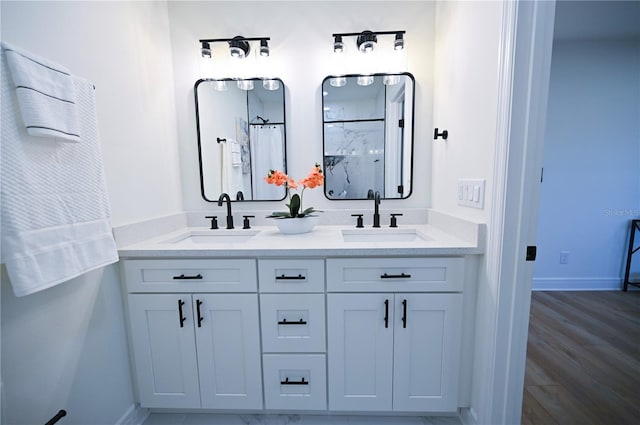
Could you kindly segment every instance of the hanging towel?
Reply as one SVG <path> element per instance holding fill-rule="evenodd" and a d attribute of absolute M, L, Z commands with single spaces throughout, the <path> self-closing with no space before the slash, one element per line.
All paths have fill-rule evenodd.
<path fill-rule="evenodd" d="M 234 140 L 230 140 L 229 147 L 230 145 L 231 152 L 231 156 L 232 166 L 235 167 L 240 167 L 242 164 L 241 151 L 241 147 L 239 143 Z"/>
<path fill-rule="evenodd" d="M 242 168 L 234 164 L 233 157 L 233 146 L 240 146 L 234 139 L 227 138 L 226 144 L 221 142 L 222 150 L 222 191 L 234 196 L 238 191 L 242 191 L 244 194 L 244 183 L 242 171 Z"/>
<path fill-rule="evenodd" d="M 21 124 L 17 109 L 16 91 L 11 89 L 7 61 L 3 59 L 1 85 L 1 176 L 0 192 L 2 237 L 2 260 L 5 264 L 16 296 L 23 296 L 48 288 L 92 270 L 118 261 L 117 249 L 111 232 L 110 215 L 97 127 L 93 85 L 85 79 L 72 77 L 77 96 L 79 143 L 52 143 L 44 138 L 31 136 Z"/>
<path fill-rule="evenodd" d="M 53 140 L 75 142 L 80 140 L 77 115 L 76 95 L 72 76 L 66 68 L 4 42 L 2 44 L 17 97 L 23 125 L 29 135 L 49 138 Z"/>

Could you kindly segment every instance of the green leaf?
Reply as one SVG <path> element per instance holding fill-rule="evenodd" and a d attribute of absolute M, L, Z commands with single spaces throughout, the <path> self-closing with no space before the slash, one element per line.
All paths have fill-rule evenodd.
<path fill-rule="evenodd" d="M 290 212 L 272 212 L 271 215 L 265 217 L 268 218 L 289 218 L 290 216 Z"/>
<path fill-rule="evenodd" d="M 298 216 L 298 213 L 300 209 L 301 204 L 300 206 L 301 201 L 300 197 L 298 194 L 294 194 L 291 198 L 290 204 L 288 205 L 290 212 L 291 217 L 295 217 Z"/>

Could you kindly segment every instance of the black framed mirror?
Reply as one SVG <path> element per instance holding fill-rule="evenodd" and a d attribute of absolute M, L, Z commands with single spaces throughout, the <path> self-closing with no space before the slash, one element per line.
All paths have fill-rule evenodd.
<path fill-rule="evenodd" d="M 324 79 L 322 85 L 324 171 L 325 175 L 325 196 L 331 200 L 348 200 L 367 199 L 378 191 L 383 199 L 405 199 L 412 193 L 413 135 L 415 84 L 414 77 L 409 73 L 329 76 Z"/>
<path fill-rule="evenodd" d="M 286 194 L 284 187 L 267 184 L 264 180 L 270 169 L 279 169 L 286 173 L 285 85 L 280 78 L 270 79 L 252 78 L 254 79 L 202 79 L 197 81 L 194 86 L 196 110 L 196 119 L 201 187 L 202 198 L 210 202 L 217 202 L 220 194 L 224 192 L 229 194 L 232 199 L 238 200 L 241 196 L 243 201 L 268 201 L 283 200 Z"/>

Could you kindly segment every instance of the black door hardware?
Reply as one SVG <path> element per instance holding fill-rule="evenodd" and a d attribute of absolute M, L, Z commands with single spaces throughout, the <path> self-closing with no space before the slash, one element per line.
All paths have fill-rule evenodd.
<path fill-rule="evenodd" d="M 385 300 L 384 305 L 385 303 L 385 315 L 384 320 L 385 324 L 385 328 L 388 328 L 389 314 L 389 300 Z"/>
<path fill-rule="evenodd" d="M 399 275 L 392 275 L 385 273 L 380 276 L 381 279 L 388 279 L 407 278 L 411 278 L 411 275 L 409 274 L 402 273 Z"/>
<path fill-rule="evenodd" d="M 182 274 L 178 276 L 173 276 L 173 279 L 176 280 L 196 280 L 203 279 L 203 277 L 201 274 L 193 275 L 188 275 Z"/>
<path fill-rule="evenodd" d="M 287 276 L 283 274 L 279 276 L 276 276 L 276 280 L 305 280 L 306 278 L 306 277 L 300 274 L 297 276 Z"/>
<path fill-rule="evenodd" d="M 278 325 L 305 325 L 308 323 L 302 319 L 296 322 L 288 322 L 287 319 L 283 319 L 283 320 L 278 322 Z"/>
<path fill-rule="evenodd" d="M 197 314 L 197 326 L 200 327 L 203 320 L 203 318 L 201 315 L 201 311 L 200 307 L 203 303 L 200 299 L 196 300 Z"/>
<path fill-rule="evenodd" d="M 407 318 L 407 301 L 406 299 L 402 301 L 403 309 L 403 315 L 402 320 L 403 324 L 403 328 L 406 328 Z"/>
<path fill-rule="evenodd" d="M 527 246 L 526 251 L 526 261 L 535 261 L 536 259 L 537 251 L 537 247 L 535 246 Z"/>
<path fill-rule="evenodd" d="M 289 381 L 289 377 L 285 378 L 285 381 L 281 381 L 280 385 L 309 385 L 309 382 L 305 380 L 305 377 L 301 378 L 301 381 Z"/>
<path fill-rule="evenodd" d="M 184 322 L 186 319 L 187 318 L 183 316 L 183 311 L 182 306 L 186 303 L 180 299 L 178 301 L 179 314 L 180 326 L 181 328 L 184 327 Z"/>

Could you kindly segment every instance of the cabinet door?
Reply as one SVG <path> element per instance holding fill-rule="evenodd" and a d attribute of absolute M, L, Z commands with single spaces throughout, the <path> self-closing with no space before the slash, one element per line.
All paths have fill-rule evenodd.
<path fill-rule="evenodd" d="M 328 294 L 328 345 L 329 385 L 329 409 L 335 411 L 388 411 L 392 409 L 393 318 L 393 294 Z"/>
<path fill-rule="evenodd" d="M 140 294 L 128 296 L 133 347 L 141 407 L 151 408 L 196 408 L 200 406 L 197 363 L 191 303 L 191 295 Z"/>
<path fill-rule="evenodd" d="M 395 294 L 395 308 L 393 410 L 398 411 L 426 411 L 453 412 L 457 409 L 459 353 L 460 349 L 462 305 L 462 294 Z"/>
<path fill-rule="evenodd" d="M 202 408 L 243 409 L 262 409 L 262 381 L 258 305 L 257 294 L 211 295 L 194 293 L 193 297 L 196 325 L 196 335 Z"/>

